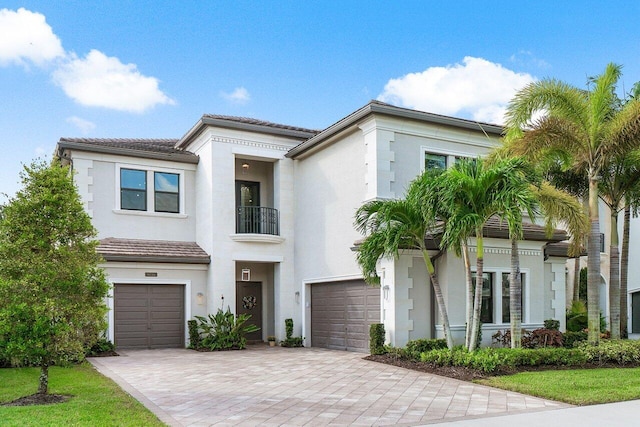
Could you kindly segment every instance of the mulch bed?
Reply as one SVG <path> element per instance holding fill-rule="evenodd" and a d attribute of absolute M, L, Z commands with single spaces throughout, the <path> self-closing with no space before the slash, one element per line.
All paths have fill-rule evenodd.
<path fill-rule="evenodd" d="M 13 401 L 1 404 L 0 406 L 20 406 L 41 405 L 45 405 L 62 403 L 67 401 L 74 396 L 67 395 L 49 394 L 36 394 L 38 393 L 27 396 L 21 397 Z"/>
<path fill-rule="evenodd" d="M 417 371 L 429 373 L 465 381 L 471 381 L 488 377 L 488 375 L 473 369 L 464 367 L 438 366 L 434 364 L 406 359 L 402 359 L 390 354 L 382 355 L 369 355 L 363 359 L 400 367 Z"/>
<path fill-rule="evenodd" d="M 465 367 L 439 366 L 429 363 L 406 359 L 402 359 L 390 354 L 382 355 L 368 355 L 363 359 L 400 367 L 417 371 L 424 372 L 465 381 L 471 381 L 479 379 L 484 379 L 495 376 L 514 374 L 520 372 L 555 370 L 588 369 L 605 368 L 631 368 L 640 367 L 637 363 L 622 365 L 609 363 L 597 364 L 592 363 L 579 366 L 523 366 L 505 371 L 501 371 L 488 374 L 481 371 Z"/>

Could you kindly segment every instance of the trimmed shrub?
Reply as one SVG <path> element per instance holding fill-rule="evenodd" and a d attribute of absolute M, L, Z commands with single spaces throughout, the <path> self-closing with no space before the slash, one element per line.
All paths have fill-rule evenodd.
<path fill-rule="evenodd" d="M 293 319 L 289 318 L 285 319 L 285 323 L 286 339 L 280 342 L 282 347 L 303 347 L 303 337 L 292 337 L 294 326 Z"/>
<path fill-rule="evenodd" d="M 548 319 L 544 321 L 544 327 L 545 329 L 554 330 L 559 330 L 560 326 L 560 321 L 558 320 L 552 319 Z"/>
<path fill-rule="evenodd" d="M 195 320 L 188 320 L 187 322 L 190 341 L 189 348 L 194 349 L 201 348 L 202 344 L 202 339 L 199 332 L 198 327 L 198 322 Z"/>
<path fill-rule="evenodd" d="M 573 366 L 585 364 L 587 357 L 583 352 L 577 349 L 551 348 L 527 349 L 485 348 L 471 352 L 461 347 L 457 347 L 452 350 L 434 350 L 420 354 L 423 362 L 433 363 L 440 366 L 462 366 L 478 370 L 488 374 L 501 371 L 508 371 L 519 366 L 539 366 L 543 365 L 556 366 Z"/>
<path fill-rule="evenodd" d="M 563 334 L 563 344 L 565 348 L 572 348 L 576 346 L 580 342 L 586 341 L 588 338 L 587 332 L 581 331 L 576 332 L 568 331 Z"/>
<path fill-rule="evenodd" d="M 585 354 L 588 362 L 598 364 L 609 364 L 607 363 L 617 364 L 622 366 L 630 364 L 636 364 L 640 363 L 640 342 L 633 340 L 629 341 L 621 340 L 601 340 L 598 345 L 593 345 L 587 342 L 582 342 L 577 344 L 577 348 Z"/>
<path fill-rule="evenodd" d="M 99 355 L 103 353 L 115 352 L 115 347 L 113 343 L 105 338 L 101 338 L 86 352 L 86 356 L 90 357 Z"/>
<path fill-rule="evenodd" d="M 381 355 L 387 353 L 384 345 L 385 339 L 385 331 L 384 324 L 377 323 L 375 324 L 371 324 L 369 333 L 370 337 L 369 346 L 371 355 Z"/>
<path fill-rule="evenodd" d="M 406 347 L 406 352 L 408 357 L 416 360 L 420 360 L 420 353 L 427 352 L 432 350 L 441 349 L 447 349 L 447 343 L 445 339 L 418 339 L 407 342 Z"/>

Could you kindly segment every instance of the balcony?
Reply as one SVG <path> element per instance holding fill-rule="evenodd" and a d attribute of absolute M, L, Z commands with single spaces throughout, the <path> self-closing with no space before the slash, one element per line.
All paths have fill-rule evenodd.
<path fill-rule="evenodd" d="M 279 236 L 279 214 L 277 209 L 265 207 L 244 206 L 237 208 L 236 217 L 236 234 L 261 234 L 266 235 Z"/>

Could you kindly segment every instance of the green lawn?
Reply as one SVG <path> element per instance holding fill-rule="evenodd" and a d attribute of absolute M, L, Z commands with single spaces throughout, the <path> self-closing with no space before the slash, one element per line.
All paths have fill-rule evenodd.
<path fill-rule="evenodd" d="M 49 392 L 53 394 L 73 395 L 72 399 L 60 404 L 17 407 L 0 406 L 0 425 L 6 426 L 164 426 L 159 420 L 141 404 L 119 388 L 115 383 L 99 374 L 86 362 L 85 364 L 69 368 L 52 367 L 49 371 Z M 8 402 L 20 397 L 35 393 L 38 384 L 39 368 L 20 368 L 18 369 L 0 369 L 0 403 Z"/>
<path fill-rule="evenodd" d="M 478 383 L 577 405 L 587 405 L 640 399 L 640 368 L 604 368 L 597 369 L 554 370 L 533 372 L 526 372 L 513 375 L 493 377 L 485 380 L 479 380 Z"/>

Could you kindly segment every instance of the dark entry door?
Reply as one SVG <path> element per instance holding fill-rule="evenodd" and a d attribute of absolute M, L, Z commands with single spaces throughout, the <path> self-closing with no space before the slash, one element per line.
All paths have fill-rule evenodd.
<path fill-rule="evenodd" d="M 262 289 L 261 282 L 244 282 L 237 282 L 236 289 L 236 314 L 249 314 L 251 316 L 247 323 L 255 325 L 260 328 L 260 330 L 246 335 L 248 341 L 262 341 Z"/>
<path fill-rule="evenodd" d="M 237 222 L 237 233 L 261 233 L 260 208 L 260 183 L 248 181 L 236 181 L 236 200 Z"/>

